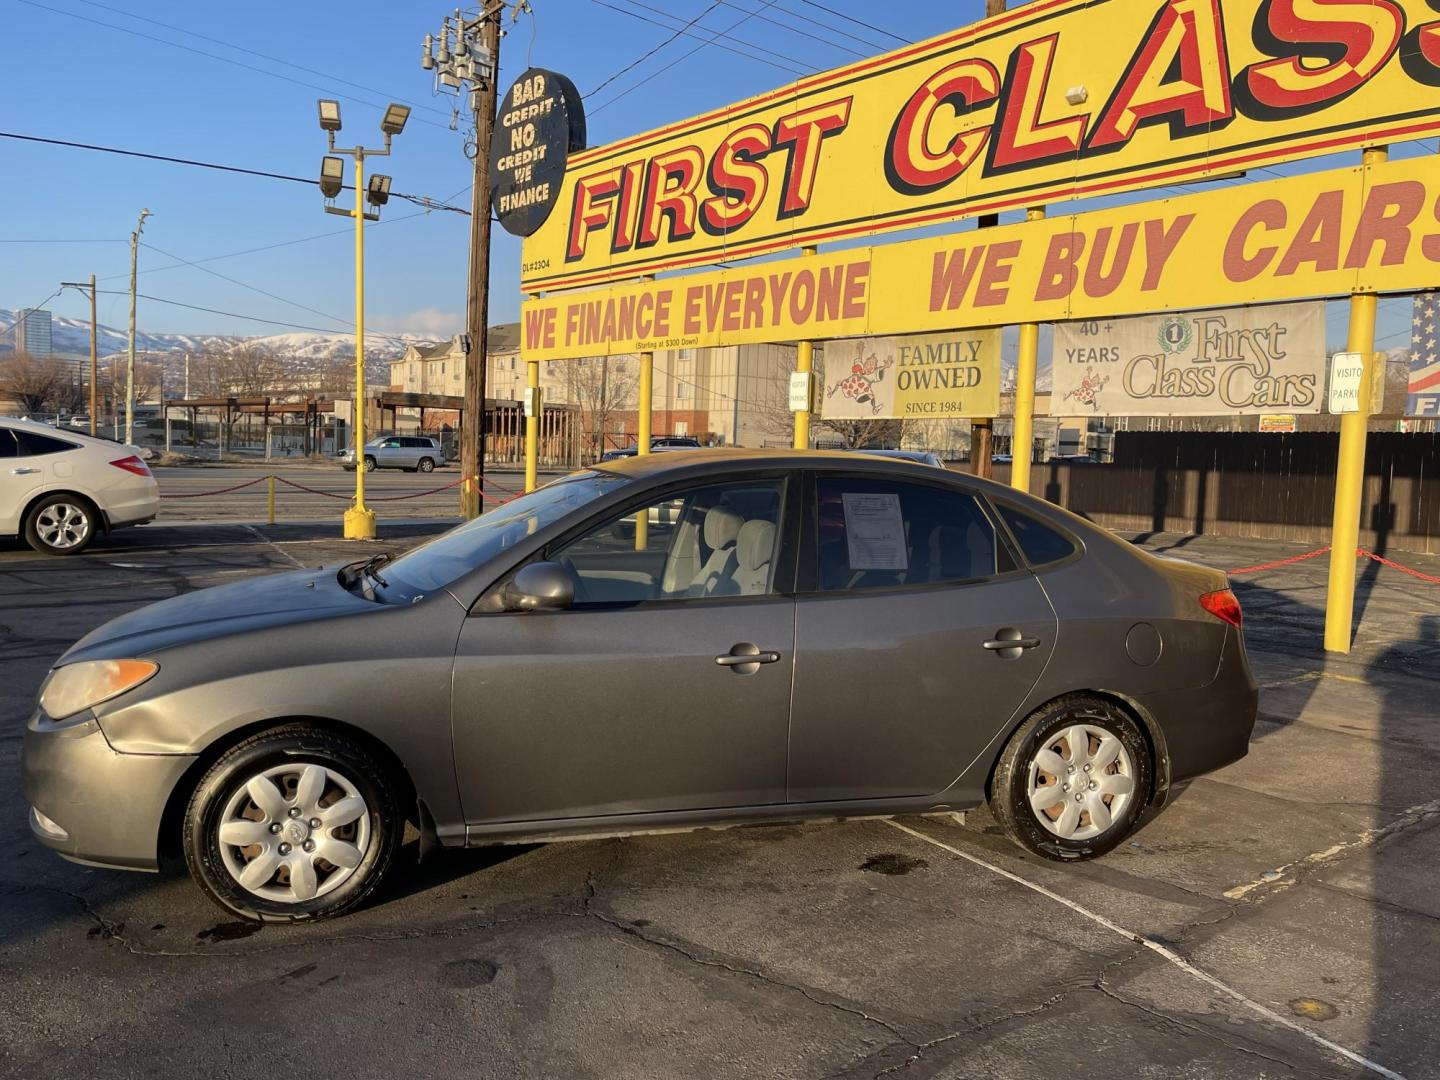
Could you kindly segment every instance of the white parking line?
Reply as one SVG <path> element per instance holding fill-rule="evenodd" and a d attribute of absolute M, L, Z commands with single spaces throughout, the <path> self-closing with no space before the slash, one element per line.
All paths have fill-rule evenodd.
<path fill-rule="evenodd" d="M 1048 898 L 1162 957 L 1180 970 L 1230 997 L 1270 1021 L 1298 1033 L 1320 1046 L 1388 1080 L 1406 1080 L 1403 1076 L 1346 1048 L 1312 1031 L 1257 1002 L 1190 963 L 1163 944 L 1126 928 L 1076 902 L 978 857 L 893 820 L 886 820 L 887 824 L 916 838 L 990 871 Z"/>
<path fill-rule="evenodd" d="M 1253 890 L 1276 882 L 1278 890 L 1294 883 L 1294 877 L 1287 877 L 1294 869 L 1325 863 L 1354 848 L 1368 846 L 1393 832 L 1406 828 L 1440 812 L 1440 799 L 1408 808 L 1386 825 L 1365 830 L 1353 840 L 1337 844 L 1266 872 L 1254 880 L 1227 890 L 1223 894 L 1227 899 L 1238 900 Z"/>
<path fill-rule="evenodd" d="M 266 537 L 257 529 L 249 525 L 242 526 L 250 532 L 259 540 L 274 548 L 297 567 L 302 569 L 306 566 L 278 544 Z"/>

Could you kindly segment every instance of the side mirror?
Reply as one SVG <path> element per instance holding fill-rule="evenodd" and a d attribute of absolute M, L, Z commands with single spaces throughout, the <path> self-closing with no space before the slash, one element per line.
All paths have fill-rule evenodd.
<path fill-rule="evenodd" d="M 574 603 L 574 582 L 567 570 L 556 562 L 536 562 L 523 567 L 516 573 L 504 591 L 504 610 L 512 611 L 564 610 Z"/>

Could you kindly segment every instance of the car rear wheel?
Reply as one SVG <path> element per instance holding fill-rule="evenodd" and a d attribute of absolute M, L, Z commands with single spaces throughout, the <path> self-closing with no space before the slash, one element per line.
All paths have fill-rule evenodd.
<path fill-rule="evenodd" d="M 377 466 L 376 458 L 366 455 L 363 460 L 363 464 L 365 471 L 372 472 L 376 470 Z"/>
<path fill-rule="evenodd" d="M 1104 699 L 1073 695 L 1052 702 L 1027 719 L 1008 741 L 993 775 L 990 805 L 998 821 L 1018 844 L 1044 857 L 1061 861 L 1096 857 L 1110 851 L 1132 831 L 1149 797 L 1153 777 L 1149 747 L 1137 723 L 1122 708 Z"/>
<path fill-rule="evenodd" d="M 98 514 L 92 505 L 86 500 L 72 494 L 58 493 L 43 498 L 30 510 L 25 523 L 25 537 L 28 544 L 37 551 L 53 555 L 74 555 L 84 550 L 94 537 L 98 522 Z"/>
<path fill-rule="evenodd" d="M 418 463 L 418 468 L 421 473 L 429 473 L 433 471 L 435 467 L 434 461 L 428 457 L 422 457 Z"/>
<path fill-rule="evenodd" d="M 341 735 L 297 723 L 254 736 L 225 753 L 204 776 L 190 800 L 184 824 L 184 849 L 189 870 L 202 889 L 225 910 L 255 921 L 292 921 L 337 916 L 355 908 L 371 894 L 392 866 L 405 826 L 395 795 L 395 782 L 383 764 L 361 744 Z"/>

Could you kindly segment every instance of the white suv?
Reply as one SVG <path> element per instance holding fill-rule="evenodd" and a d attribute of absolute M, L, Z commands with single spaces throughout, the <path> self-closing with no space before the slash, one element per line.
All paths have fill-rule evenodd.
<path fill-rule="evenodd" d="M 138 448 L 22 420 L 0 417 L 0 536 L 22 536 L 37 551 L 59 555 L 77 554 L 89 544 L 97 532 L 153 521 L 159 510 L 159 488 Z"/>

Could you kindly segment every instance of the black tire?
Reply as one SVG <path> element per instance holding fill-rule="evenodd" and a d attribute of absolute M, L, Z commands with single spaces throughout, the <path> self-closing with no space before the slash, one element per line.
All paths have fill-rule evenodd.
<path fill-rule="evenodd" d="M 1150 798 L 1153 784 L 1153 767 L 1150 746 L 1136 721 L 1118 705 L 1105 699 L 1077 694 L 1056 699 L 1029 717 L 1008 740 L 992 775 L 990 805 L 997 820 L 1019 846 L 1051 860 L 1064 861 L 1094 858 L 1110 851 L 1132 832 Z M 1089 756 L 1092 748 L 1099 749 L 1093 733 L 1100 730 L 1116 737 L 1128 758 L 1129 777 L 1133 786 L 1108 826 L 1096 834 L 1065 838 L 1040 821 L 1042 812 L 1060 828 L 1072 785 L 1080 788 L 1076 805 L 1095 797 L 1088 789 L 1106 781 L 1085 779 L 1091 768 L 1085 764 L 1071 777 L 1070 752 L 1063 732 L 1077 724 L 1091 730 L 1083 755 Z M 1064 788 L 1055 795 L 1056 802 L 1044 810 L 1032 808 L 1030 792 L 1031 766 L 1041 752 L 1051 748 L 1068 774 L 1055 776 L 1053 786 Z M 1079 811 L 1075 831 L 1084 834 L 1097 827 L 1088 810 Z M 1101 792 L 1099 797 L 1111 800 L 1096 812 L 1108 815 L 1119 797 Z M 1105 766 L 1105 774 L 1123 772 L 1123 758 Z M 1051 777 L 1036 764 L 1037 780 Z"/>
<path fill-rule="evenodd" d="M 378 466 L 376 460 L 373 456 L 366 455 L 363 459 L 363 466 L 366 472 L 375 472 Z"/>
<path fill-rule="evenodd" d="M 418 463 L 418 470 L 422 473 L 429 473 L 433 471 L 435 467 L 435 462 L 430 457 L 422 457 Z"/>
<path fill-rule="evenodd" d="M 405 821 L 397 799 L 398 780 L 372 751 L 349 737 L 297 722 L 254 735 L 226 752 L 204 775 L 190 799 L 183 824 L 183 846 L 188 870 L 205 893 L 226 912 L 257 922 L 285 922 L 334 917 L 349 912 L 364 902 L 390 871 L 402 841 Z M 228 805 L 253 778 L 278 768 L 299 768 L 317 764 L 344 777 L 364 801 L 370 835 L 356 867 L 347 871 L 337 866 L 329 874 L 342 873 L 340 883 L 308 900 L 286 902 L 261 896 L 241 885 L 227 864 L 218 833 Z M 315 837 L 340 830 L 315 829 Z M 245 849 L 232 849 L 236 858 L 243 856 Z"/>
<path fill-rule="evenodd" d="M 24 526 L 24 539 L 34 550 L 49 555 L 66 556 L 79 554 L 87 548 L 101 527 L 100 513 L 90 501 L 80 496 L 62 492 L 48 495 L 36 502 L 26 516 Z"/>

